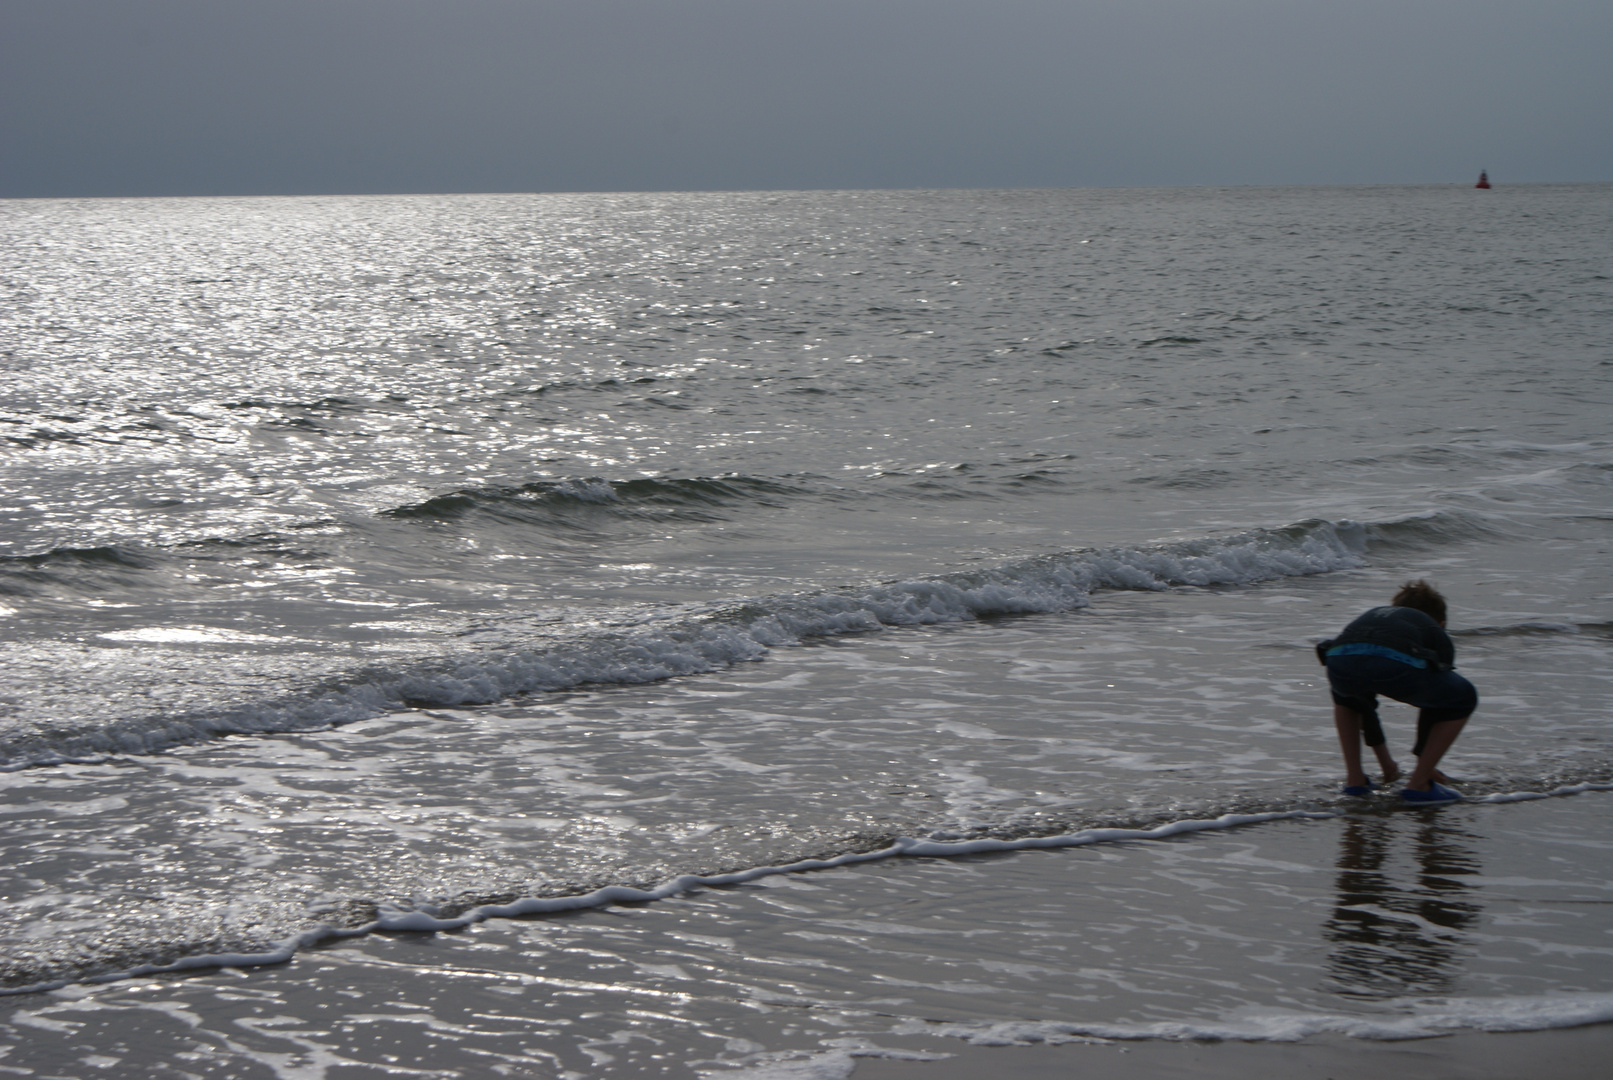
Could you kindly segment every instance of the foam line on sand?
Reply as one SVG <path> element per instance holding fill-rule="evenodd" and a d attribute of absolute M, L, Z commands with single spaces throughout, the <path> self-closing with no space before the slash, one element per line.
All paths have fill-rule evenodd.
<path fill-rule="evenodd" d="M 409 908 L 380 904 L 376 920 L 355 927 L 318 926 L 283 940 L 260 952 L 187 955 L 165 964 L 148 964 L 76 979 L 62 979 L 0 989 L 0 996 L 54 990 L 74 982 L 95 983 L 208 969 L 263 966 L 288 962 L 300 951 L 323 942 L 377 932 L 436 932 L 457 930 L 494 918 L 514 918 L 603 907 L 617 903 L 652 902 L 703 888 L 742 884 L 775 875 L 816 871 L 898 857 L 953 857 L 972 854 L 1075 847 L 1105 843 L 1156 841 L 1204 831 L 1230 829 L 1283 820 L 1335 818 L 1342 810 L 1297 809 L 1249 814 L 1228 814 L 1210 819 L 1182 819 L 1149 829 L 1097 828 L 1066 834 L 1012 838 L 943 839 L 900 837 L 884 848 L 715 875 L 680 875 L 650 889 L 611 885 L 588 893 L 554 897 L 526 897 L 507 903 L 482 905 L 448 915 L 428 904 Z M 1613 783 L 1586 782 L 1540 792 L 1494 794 L 1469 800 L 1475 803 L 1519 802 L 1613 789 Z"/>

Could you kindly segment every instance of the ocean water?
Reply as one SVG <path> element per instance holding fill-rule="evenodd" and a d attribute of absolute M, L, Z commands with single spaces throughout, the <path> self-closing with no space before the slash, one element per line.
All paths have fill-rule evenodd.
<path fill-rule="evenodd" d="M 337 1005 L 414 984 L 450 990 L 484 943 L 528 1048 L 498 1060 L 505 1075 L 692 1075 L 822 1053 L 837 1023 L 693 1022 L 667 1003 L 830 999 L 907 1024 L 1136 1036 L 1346 1029 L 1389 999 L 1319 962 L 1304 994 L 1234 955 L 1209 957 L 1193 1009 L 1148 987 L 1202 961 L 1135 957 L 1079 992 L 1050 990 L 1034 972 L 1098 971 L 1093 955 L 1186 910 L 1139 851 L 1165 845 L 1191 874 L 1291 830 L 1348 827 L 1391 849 L 1427 815 L 1343 804 L 1325 681 L 1310 648 L 1409 577 L 1429 576 L 1449 595 L 1459 662 L 1483 703 L 1446 764 L 1474 804 L 1440 811 L 1439 843 L 1460 849 L 1462 821 L 1580 853 L 1574 870 L 1519 869 L 1516 888 L 1601 895 L 1610 874 L 1605 834 L 1513 796 L 1572 791 L 1583 809 L 1613 780 L 1609 656 L 1613 641 L 1613 185 L 1534 185 L 1480 191 L 1459 187 L 14 201 L 0 203 L 0 625 L 6 666 L 0 676 L 0 986 L 17 993 L 1 1036 L 18 1062 L 59 1020 L 38 1001 L 127 1027 L 130 1007 L 165 1016 L 140 1054 L 201 1075 L 323 1075 L 329 1067 L 389 1069 L 387 1044 L 275 1035 L 272 1023 L 329 1024 Z M 969 881 L 984 926 L 1100 850 L 1105 882 L 1058 895 L 1113 933 L 1036 932 L 995 960 L 1031 990 L 933 995 L 968 914 L 875 949 L 841 924 Z M 1446 994 L 1460 1016 L 1606 1019 L 1608 924 L 1589 905 L 1539 961 L 1456 962 L 1433 990 L 1407 975 L 1396 994 Z M 690 904 L 740 931 L 689 930 L 710 986 L 643 933 L 621 961 L 609 912 L 676 922 Z M 422 1075 L 477 1075 L 512 1035 L 407 1005 L 468 1058 L 420 1049 Z M 858 971 L 786 991 L 742 972 L 790 934 L 790 971 Z M 1390 707 L 1391 743 L 1409 764 L 1410 710 Z M 982 851 L 1094 839 L 1120 843 L 1014 855 Z M 1272 1027 L 1270 1009 L 1313 1018 Z"/>

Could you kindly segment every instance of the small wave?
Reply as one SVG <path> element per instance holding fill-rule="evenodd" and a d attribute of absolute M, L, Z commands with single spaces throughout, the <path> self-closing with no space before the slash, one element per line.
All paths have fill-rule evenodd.
<path fill-rule="evenodd" d="M 744 504 L 776 505 L 778 497 L 801 494 L 803 489 L 780 481 L 742 476 L 709 478 L 646 478 L 627 480 L 586 479 L 534 482 L 515 487 L 488 487 L 460 489 L 417 503 L 382 511 L 379 516 L 402 519 L 460 520 L 476 512 L 528 522 L 553 522 L 556 511 L 606 507 L 629 513 L 651 507 L 677 513 Z"/>
<path fill-rule="evenodd" d="M 104 545 L 86 548 L 63 547 L 32 555 L 0 556 L 0 567 L 26 567 L 38 569 L 54 565 L 118 566 L 126 568 L 143 569 L 150 565 L 148 560 L 125 548 L 112 545 Z"/>
<path fill-rule="evenodd" d="M 112 545 L 102 545 L 93 547 L 61 547 L 37 554 L 0 556 L 0 595 L 30 595 L 40 586 L 60 585 L 88 574 L 112 575 L 126 580 L 132 572 L 146 571 L 156 564 L 152 560 L 128 548 Z"/>
<path fill-rule="evenodd" d="M 596 684 L 639 684 L 717 670 L 764 657 L 771 648 L 830 636 L 1002 616 L 1070 611 L 1086 605 L 1093 591 L 1232 586 L 1362 566 L 1367 528 L 1358 524 L 1311 520 L 1279 529 L 1132 548 L 1114 547 L 1038 556 L 992 568 L 863 586 L 766 597 L 658 618 L 633 629 L 580 630 L 568 639 L 547 639 L 540 645 L 510 637 L 484 648 L 406 667 L 365 669 L 304 692 L 218 711 L 118 719 L 97 727 L 14 734 L 0 741 L 0 767 L 11 768 L 93 759 L 110 754 L 148 753 L 221 735 L 309 730 L 363 719 L 399 707 L 447 707 L 487 704 L 519 695 Z M 591 489 L 601 495 L 711 498 L 733 487 L 726 481 L 660 482 L 635 490 L 635 481 Z"/>
<path fill-rule="evenodd" d="M 1368 541 L 1375 547 L 1385 547 L 1409 550 L 1425 550 L 1456 542 L 1495 536 L 1502 531 L 1496 523 L 1475 513 L 1447 510 L 1439 510 L 1368 525 Z"/>

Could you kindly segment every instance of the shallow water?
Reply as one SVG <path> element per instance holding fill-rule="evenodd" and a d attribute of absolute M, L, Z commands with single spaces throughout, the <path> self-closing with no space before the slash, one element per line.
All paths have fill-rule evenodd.
<path fill-rule="evenodd" d="M 51 1072 L 88 1066 L 232 1077 L 413 1075 L 614 1076 L 844 1076 L 858 1055 L 943 1055 L 960 1039 L 986 1045 L 1098 1038 L 1220 1038 L 1281 1041 L 1328 1031 L 1378 1039 L 1426 1036 L 1454 1030 L 1530 1030 L 1613 1018 L 1613 931 L 1603 913 L 1613 894 L 1603 792 L 1541 801 L 1428 811 L 1356 810 L 1343 817 L 1279 822 L 1170 840 L 946 859 L 901 859 L 761 880 L 650 903 L 519 920 L 491 920 L 452 934 L 371 935 L 312 950 L 285 967 L 121 982 L 11 1000 L 0 1011 L 7 1066 Z"/>

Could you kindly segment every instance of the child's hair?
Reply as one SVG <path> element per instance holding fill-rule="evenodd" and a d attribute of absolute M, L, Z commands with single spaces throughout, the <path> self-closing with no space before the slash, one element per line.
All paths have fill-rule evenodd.
<path fill-rule="evenodd" d="M 1424 579 L 1404 583 L 1392 599 L 1392 606 L 1412 608 L 1428 615 L 1436 621 L 1442 624 L 1446 621 L 1447 615 L 1446 601 L 1438 591 Z"/>

